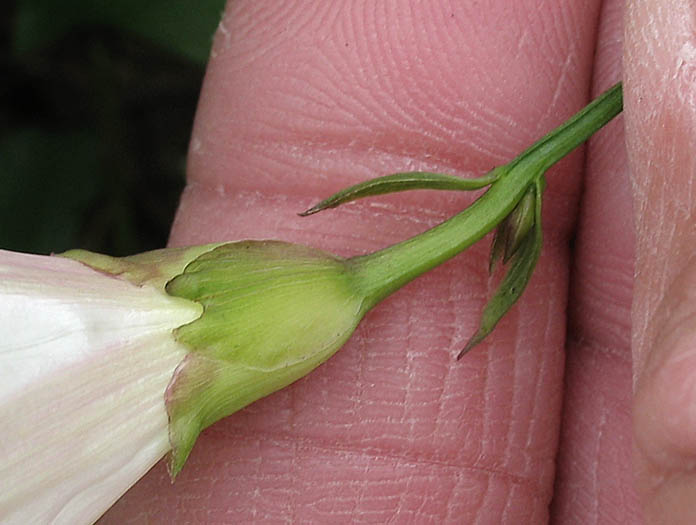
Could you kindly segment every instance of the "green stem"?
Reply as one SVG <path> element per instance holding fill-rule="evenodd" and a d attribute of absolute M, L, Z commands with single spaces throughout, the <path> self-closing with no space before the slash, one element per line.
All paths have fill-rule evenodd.
<path fill-rule="evenodd" d="M 563 124 L 539 140 L 508 164 L 499 179 L 480 197 L 470 206 L 448 220 L 421 234 L 377 252 L 352 259 L 356 279 L 366 296 L 365 309 L 371 308 L 381 300 L 410 281 L 461 252 L 486 235 L 511 212 L 530 186 L 550 167 L 573 150 L 623 110 L 622 83 L 618 83 L 593 101 Z"/>

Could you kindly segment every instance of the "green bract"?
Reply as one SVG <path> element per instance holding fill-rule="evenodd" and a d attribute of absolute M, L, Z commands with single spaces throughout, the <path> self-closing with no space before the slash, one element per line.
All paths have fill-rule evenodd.
<path fill-rule="evenodd" d="M 286 386 L 303 376 L 323 362 L 342 346 L 352 333 L 364 313 L 364 298 L 355 285 L 350 264 L 345 260 L 307 247 L 275 241 L 245 241 L 223 245 L 202 255 L 188 265 L 183 273 L 168 283 L 166 289 L 169 294 L 200 303 L 205 310 L 199 319 L 176 330 L 176 338 L 192 350 L 177 369 L 167 390 L 166 402 L 170 420 L 170 437 L 173 450 L 170 465 L 170 473 L 175 476 L 183 465 L 200 431 L 219 419 L 232 413 L 261 397 Z"/>

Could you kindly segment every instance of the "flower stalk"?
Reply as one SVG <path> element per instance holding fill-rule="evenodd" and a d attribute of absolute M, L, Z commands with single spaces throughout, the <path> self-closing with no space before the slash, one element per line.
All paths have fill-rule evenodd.
<path fill-rule="evenodd" d="M 622 111 L 623 104 L 622 91 L 620 82 L 604 93 L 562 125 L 535 143 L 507 165 L 495 169 L 485 177 L 491 179 L 489 189 L 471 205 L 450 219 L 419 235 L 375 253 L 353 259 L 357 275 L 369 303 L 373 305 L 423 273 L 435 267 L 463 251 L 483 237 L 506 219 L 530 190 L 536 192 L 537 197 L 533 199 L 537 209 L 532 215 L 536 216 L 537 241 L 540 245 L 540 211 L 545 172 L 554 164 L 581 144 Z M 518 278 L 507 292 L 515 297 L 511 303 L 506 299 L 502 301 L 512 306 L 524 289 L 518 285 L 529 280 Z M 525 257 L 537 259 L 540 246 Z M 530 260 L 527 265 L 530 276 L 535 264 Z M 420 188 L 439 189 L 425 182 Z M 332 208 L 338 205 L 333 197 L 329 199 Z M 321 203 L 313 208 L 314 212 L 324 208 Z M 495 295 L 493 301 L 499 301 L 502 297 Z M 505 314 L 506 307 L 499 316 Z M 475 336 L 478 342 L 483 339 Z M 466 348 L 474 346 L 469 343 Z M 345 193 L 351 193 L 349 188 Z M 412 172 L 408 177 L 413 178 Z"/>
<path fill-rule="evenodd" d="M 621 84 L 617 84 L 557 129 L 542 138 L 514 160 L 477 179 L 464 180 L 447 175 L 419 172 L 396 174 L 367 181 L 340 192 L 302 213 L 306 216 L 357 199 L 391 192 L 418 189 L 465 191 L 488 188 L 471 206 L 431 230 L 372 254 L 345 259 L 312 248 L 276 241 L 243 241 L 155 251 L 120 259 L 78 250 L 52 258 L 0 251 L 0 313 L 7 335 L 0 343 L 0 460 L 0 519 L 4 523 L 91 523 L 168 451 L 172 479 L 181 470 L 200 432 L 214 422 L 299 379 L 331 356 L 347 341 L 366 312 L 400 287 L 459 253 L 497 227 L 498 233 L 491 252 L 491 269 L 500 258 L 509 268 L 483 312 L 479 328 L 458 357 L 483 340 L 524 291 L 540 254 L 542 241 L 541 210 L 545 172 L 622 110 Z"/>

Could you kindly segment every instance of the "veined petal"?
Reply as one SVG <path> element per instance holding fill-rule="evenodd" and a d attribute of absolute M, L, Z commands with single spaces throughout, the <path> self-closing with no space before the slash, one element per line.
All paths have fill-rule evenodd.
<path fill-rule="evenodd" d="M 4 423 L 0 439 L 0 520 L 4 523 L 91 523 L 169 450 L 168 421 L 163 395 L 176 367 L 186 355 L 186 349 L 175 340 L 171 331 L 201 316 L 201 305 L 170 296 L 151 285 L 138 286 L 70 259 L 20 254 L 0 250 L 0 419 Z"/>

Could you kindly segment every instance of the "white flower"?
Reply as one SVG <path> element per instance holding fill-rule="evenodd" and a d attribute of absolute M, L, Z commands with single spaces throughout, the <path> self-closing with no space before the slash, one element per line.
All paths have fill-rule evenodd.
<path fill-rule="evenodd" d="M 327 359 L 346 341 L 365 312 L 363 295 L 358 291 L 348 261 L 305 247 L 274 241 L 248 241 L 149 252 L 126 258 L 115 258 L 78 250 L 54 258 L 0 251 L 0 524 L 77 524 L 92 523 L 158 460 L 171 450 L 169 465 L 172 478 L 179 472 L 202 429 L 250 403 L 297 380 Z"/>
<path fill-rule="evenodd" d="M 93 522 L 170 449 L 164 393 L 174 371 L 187 352 L 175 339 L 172 330 L 201 316 L 200 305 L 169 296 L 153 284 L 137 285 L 66 258 L 20 254 L 0 250 L 0 485 L 0 521 L 4 524 L 55 523 L 76 524 Z"/>

